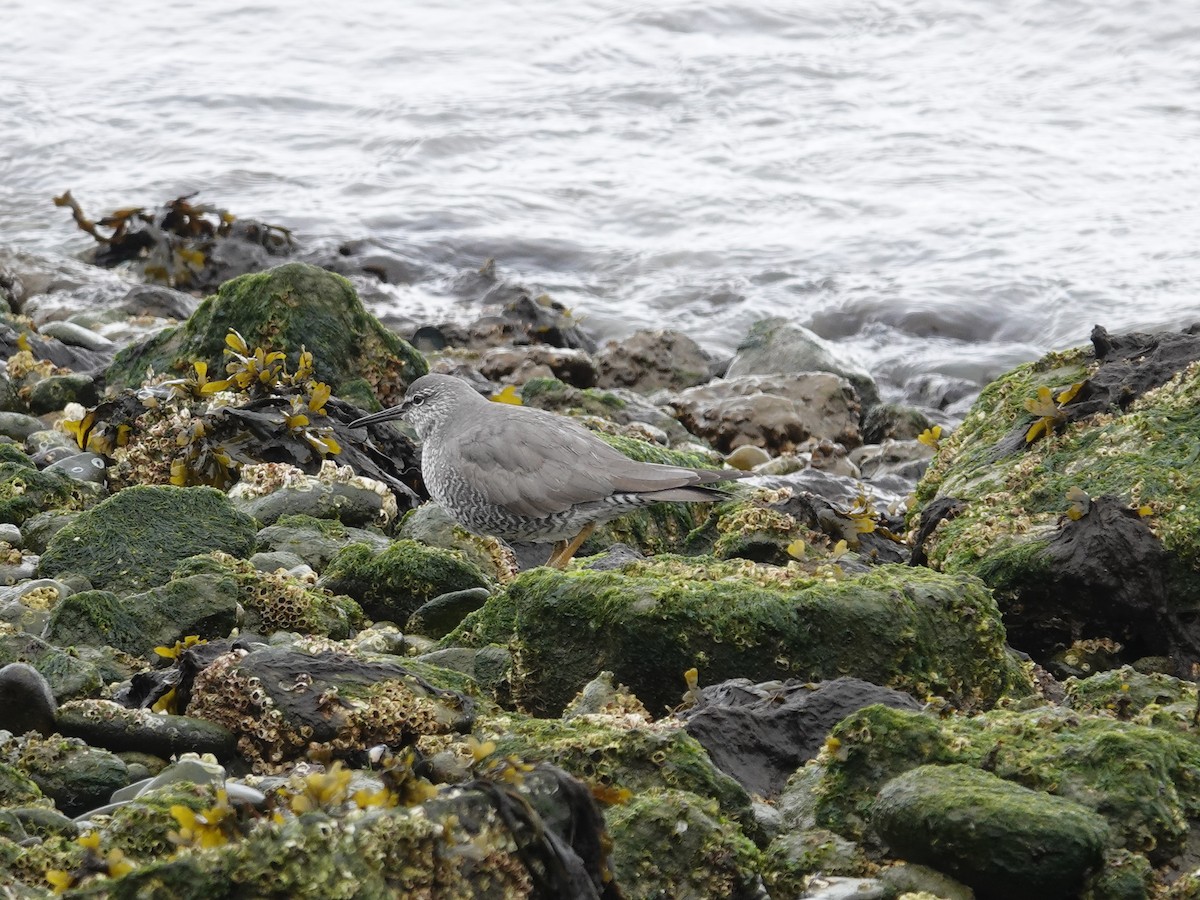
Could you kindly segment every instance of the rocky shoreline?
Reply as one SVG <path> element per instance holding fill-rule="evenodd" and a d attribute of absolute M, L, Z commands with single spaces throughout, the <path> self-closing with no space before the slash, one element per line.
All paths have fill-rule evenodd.
<path fill-rule="evenodd" d="M 974 397 L 968 386 L 925 378 L 893 397 L 804 329 L 779 319 L 756 324 L 732 360 L 715 360 L 677 331 L 645 332 L 599 347 L 568 309 L 498 279 L 492 266 L 463 277 L 490 299 L 488 315 L 470 324 L 378 321 L 359 299 L 396 267 L 376 254 L 284 261 L 278 234 L 263 252 L 203 257 L 207 298 L 74 261 L 0 253 L 5 371 L 0 380 L 0 888 L 6 897 L 325 897 L 1066 898 L 1200 897 L 1200 693 L 1200 551 L 1200 331 L 1115 337 L 1097 327 L 1089 343 L 1017 368 Z M 598 529 L 565 573 L 540 567 L 549 548 L 513 546 L 465 534 L 424 498 L 416 447 L 391 425 L 349 430 L 357 415 L 395 402 L 428 369 L 461 375 L 497 398 L 576 416 L 630 456 L 752 470 L 718 505 L 652 507 Z"/>

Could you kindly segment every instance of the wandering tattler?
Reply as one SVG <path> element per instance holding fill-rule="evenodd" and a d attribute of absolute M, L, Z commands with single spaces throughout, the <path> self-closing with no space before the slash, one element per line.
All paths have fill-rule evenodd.
<path fill-rule="evenodd" d="M 710 470 L 640 462 L 627 458 L 578 423 L 546 411 L 489 401 L 462 379 L 438 374 L 421 376 L 410 385 L 401 405 L 350 422 L 350 428 L 402 418 L 412 426 L 422 443 L 422 474 L 430 496 L 464 527 L 472 532 L 518 541 L 556 544 L 547 565 L 563 568 L 597 524 L 611 520 L 635 508 L 658 502 L 712 502 L 725 496 L 722 492 L 699 485 L 743 477 L 746 473 L 734 470 Z"/>

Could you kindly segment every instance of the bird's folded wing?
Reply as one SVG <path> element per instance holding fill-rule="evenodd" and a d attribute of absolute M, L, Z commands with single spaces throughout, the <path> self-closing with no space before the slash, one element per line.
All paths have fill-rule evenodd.
<path fill-rule="evenodd" d="M 698 480 L 689 470 L 653 466 L 628 459 L 580 426 L 554 418 L 554 427 L 535 427 L 543 423 L 536 418 L 510 416 L 489 418 L 463 430 L 456 444 L 456 459 L 447 459 L 491 502 L 521 516 L 540 517 L 567 510 L 575 505 L 604 499 L 616 492 L 652 491 L 685 485 Z"/>

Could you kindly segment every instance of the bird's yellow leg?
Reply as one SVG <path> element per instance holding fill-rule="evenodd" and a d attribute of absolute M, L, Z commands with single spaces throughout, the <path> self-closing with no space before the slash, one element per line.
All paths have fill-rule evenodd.
<path fill-rule="evenodd" d="M 554 542 L 552 549 L 552 553 L 544 565 L 548 567 L 561 568 L 558 564 L 558 558 L 567 547 L 568 542 L 564 540 Z"/>
<path fill-rule="evenodd" d="M 586 539 L 590 536 L 595 527 L 595 523 L 589 523 L 568 543 L 564 546 L 562 550 L 553 554 L 548 564 L 556 568 L 563 569 Z"/>

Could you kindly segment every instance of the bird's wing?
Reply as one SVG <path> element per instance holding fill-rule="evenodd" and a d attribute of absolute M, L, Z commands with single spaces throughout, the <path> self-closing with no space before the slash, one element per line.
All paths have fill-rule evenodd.
<path fill-rule="evenodd" d="M 630 460 L 578 424 L 537 410 L 507 407 L 504 415 L 485 415 L 479 421 L 462 429 L 448 463 L 456 467 L 491 502 L 521 516 L 541 517 L 566 510 L 577 504 L 605 499 L 614 493 L 661 490 L 696 483 L 700 478 L 689 469 L 653 465 Z"/>

